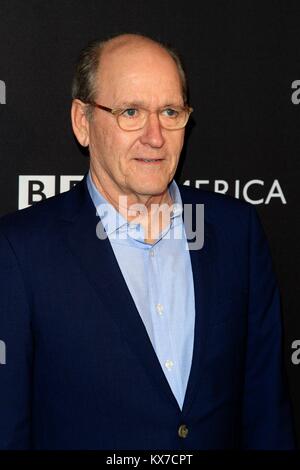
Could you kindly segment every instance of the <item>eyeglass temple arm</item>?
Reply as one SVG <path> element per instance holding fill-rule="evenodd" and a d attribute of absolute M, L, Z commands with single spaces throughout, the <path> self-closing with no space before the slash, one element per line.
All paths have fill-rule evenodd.
<path fill-rule="evenodd" d="M 100 109 L 111 113 L 114 114 L 115 109 L 114 111 L 112 108 L 111 108 L 98 104 L 97 103 L 93 101 L 90 101 L 85 104 L 89 104 Z"/>

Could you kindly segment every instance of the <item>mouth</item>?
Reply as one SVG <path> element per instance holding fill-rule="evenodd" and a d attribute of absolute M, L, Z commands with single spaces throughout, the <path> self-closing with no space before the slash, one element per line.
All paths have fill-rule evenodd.
<path fill-rule="evenodd" d="M 140 158 L 136 158 L 133 160 L 140 162 L 140 163 L 149 165 L 158 164 L 162 162 L 164 160 L 161 158 L 156 159 L 150 158 L 152 159 Z"/>

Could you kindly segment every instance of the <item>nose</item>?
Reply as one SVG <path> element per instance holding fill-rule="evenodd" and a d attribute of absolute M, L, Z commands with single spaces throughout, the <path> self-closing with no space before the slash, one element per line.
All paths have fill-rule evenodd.
<path fill-rule="evenodd" d="M 161 148 L 165 141 L 165 139 L 162 133 L 162 128 L 157 113 L 153 112 L 148 115 L 148 118 L 146 123 L 142 130 L 144 130 L 140 140 L 143 144 L 147 144 L 155 148 Z"/>

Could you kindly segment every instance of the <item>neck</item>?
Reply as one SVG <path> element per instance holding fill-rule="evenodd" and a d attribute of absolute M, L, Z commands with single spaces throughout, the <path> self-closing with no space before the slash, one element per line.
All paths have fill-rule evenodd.
<path fill-rule="evenodd" d="M 159 206 L 164 205 L 171 206 L 173 202 L 167 187 L 163 192 L 156 195 L 140 194 L 127 194 L 126 192 L 122 193 L 118 190 L 114 191 L 114 189 L 107 190 L 107 188 L 91 167 L 90 171 L 92 180 L 100 194 L 125 218 L 130 222 L 136 217 L 135 212 L 139 212 L 144 211 L 150 214 L 154 211 L 156 211 Z M 139 206 L 141 206 L 139 211 Z"/>
<path fill-rule="evenodd" d="M 128 222 L 132 222 L 139 223 L 143 226 L 145 234 L 145 243 L 154 243 L 157 239 L 162 230 L 163 230 L 170 224 L 170 213 L 173 202 L 168 189 L 157 195 L 122 194 L 118 191 L 115 192 L 106 190 L 105 186 L 97 176 L 91 169 L 91 175 L 93 182 L 100 193 Z"/>

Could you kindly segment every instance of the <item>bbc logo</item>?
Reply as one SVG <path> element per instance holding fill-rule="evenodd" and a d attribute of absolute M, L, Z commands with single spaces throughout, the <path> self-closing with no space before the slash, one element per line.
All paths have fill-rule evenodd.
<path fill-rule="evenodd" d="M 18 209 L 22 209 L 30 206 L 37 202 L 41 201 L 53 196 L 57 193 L 61 193 L 70 190 L 79 181 L 83 179 L 83 175 L 61 175 L 57 177 L 56 175 L 19 175 L 19 186 L 18 205 Z"/>

